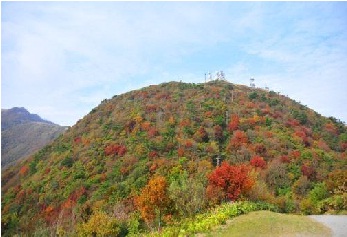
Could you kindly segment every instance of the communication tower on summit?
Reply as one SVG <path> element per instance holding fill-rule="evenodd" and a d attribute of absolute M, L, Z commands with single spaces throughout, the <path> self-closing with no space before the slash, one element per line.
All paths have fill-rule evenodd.
<path fill-rule="evenodd" d="M 220 75 L 219 73 L 220 77 L 219 79 L 221 80 L 225 80 L 225 75 L 223 71 L 220 71 Z"/>
<path fill-rule="evenodd" d="M 225 80 L 225 75 L 223 71 L 216 71 L 213 78 L 212 79 L 212 74 L 210 72 L 206 73 L 205 74 L 205 83 L 209 81 L 216 80 L 224 80 L 225 82 L 226 78 Z"/>
<path fill-rule="evenodd" d="M 215 77 L 216 80 L 225 80 L 225 75 L 223 71 L 217 71 Z"/>
<path fill-rule="evenodd" d="M 254 84 L 255 79 L 254 78 L 250 78 L 250 86 L 251 88 L 255 88 L 255 82 Z"/>

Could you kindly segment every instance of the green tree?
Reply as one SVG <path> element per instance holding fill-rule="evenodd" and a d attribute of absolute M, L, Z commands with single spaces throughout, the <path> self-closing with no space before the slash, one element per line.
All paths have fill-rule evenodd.
<path fill-rule="evenodd" d="M 175 208 L 178 212 L 180 216 L 185 217 L 191 217 L 203 209 L 207 203 L 205 193 L 206 188 L 201 180 L 194 178 L 189 178 L 186 172 L 184 172 L 170 183 L 169 190 L 169 198 L 173 201 Z"/>

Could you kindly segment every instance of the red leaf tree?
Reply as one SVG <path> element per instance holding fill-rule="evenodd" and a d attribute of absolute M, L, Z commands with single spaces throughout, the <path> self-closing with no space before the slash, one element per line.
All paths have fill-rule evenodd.
<path fill-rule="evenodd" d="M 104 150 L 106 156 L 113 155 L 124 156 L 127 150 L 125 146 L 124 145 L 114 144 L 109 144 L 111 145 L 107 145 Z"/>
<path fill-rule="evenodd" d="M 316 178 L 316 171 L 314 167 L 308 164 L 303 164 L 301 167 L 301 171 L 303 175 L 307 177 L 308 179 L 313 180 Z"/>
<path fill-rule="evenodd" d="M 240 195 L 245 193 L 250 190 L 254 183 L 254 181 L 250 175 L 251 168 L 243 164 L 239 165 L 233 165 L 235 166 L 230 165 L 226 162 L 223 162 L 221 166 L 217 167 L 208 177 L 209 183 L 208 188 L 209 190 L 213 189 L 213 190 L 221 188 L 224 193 L 224 198 L 231 200 L 237 200 Z"/>
<path fill-rule="evenodd" d="M 259 156 L 255 156 L 250 160 L 250 164 L 254 167 L 264 169 L 266 168 L 266 161 L 262 158 L 264 157 Z"/>

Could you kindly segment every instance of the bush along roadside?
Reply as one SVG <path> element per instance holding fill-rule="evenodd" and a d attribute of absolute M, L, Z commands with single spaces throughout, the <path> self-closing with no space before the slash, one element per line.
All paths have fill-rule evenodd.
<path fill-rule="evenodd" d="M 271 204 L 266 203 L 262 202 L 251 202 L 246 201 L 242 202 L 231 202 L 225 203 L 206 213 L 196 215 L 194 218 L 181 220 L 180 222 L 174 225 L 165 227 L 159 231 L 150 233 L 143 236 L 158 237 L 173 237 L 177 236 L 181 237 L 187 236 L 191 236 L 197 233 L 202 233 L 210 231 L 214 227 L 219 225 L 226 224 L 227 220 L 240 215 L 250 213 L 248 212 L 263 210 L 267 210 L 275 212 L 279 211 L 277 207 Z"/>

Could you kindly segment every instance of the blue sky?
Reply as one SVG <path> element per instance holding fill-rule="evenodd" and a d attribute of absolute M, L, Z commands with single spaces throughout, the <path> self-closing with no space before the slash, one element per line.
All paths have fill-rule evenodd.
<path fill-rule="evenodd" d="M 2 108 L 10 108 L 15 106 L 26 107 L 29 111 L 61 125 L 72 125 L 88 113 L 104 99 L 152 84 L 179 80 L 198 83 L 204 81 L 204 73 L 224 70 L 227 80 L 233 83 L 249 85 L 249 78 L 254 76 L 256 87 L 268 87 L 292 98 L 326 116 L 333 116 L 343 121 L 347 121 L 347 2 L 2 2 L 1 29 L 2 47 L 1 78 Z"/>

